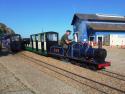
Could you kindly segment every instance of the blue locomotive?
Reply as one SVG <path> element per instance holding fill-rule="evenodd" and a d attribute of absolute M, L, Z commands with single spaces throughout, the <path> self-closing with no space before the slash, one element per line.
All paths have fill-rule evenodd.
<path fill-rule="evenodd" d="M 77 61 L 81 63 L 85 66 L 88 66 L 93 69 L 100 69 L 104 68 L 108 66 L 110 66 L 110 62 L 106 62 L 105 59 L 107 55 L 107 51 L 105 49 L 101 48 L 93 48 L 86 43 L 82 44 L 84 43 L 72 42 L 71 46 L 70 44 L 67 49 L 65 49 L 61 46 L 59 44 L 59 36 L 57 32 L 49 31 L 51 32 L 47 32 L 31 35 L 29 39 L 24 39 L 25 41 L 25 49 L 29 51 L 30 51 L 43 55 L 49 56 L 53 56 L 67 58 L 71 60 Z"/>

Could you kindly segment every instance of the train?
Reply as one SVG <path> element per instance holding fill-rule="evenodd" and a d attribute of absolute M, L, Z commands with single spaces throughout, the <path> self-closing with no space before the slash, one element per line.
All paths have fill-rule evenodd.
<path fill-rule="evenodd" d="M 46 56 L 57 57 L 71 60 L 72 61 L 76 61 L 76 63 L 80 63 L 84 65 L 86 67 L 90 68 L 94 70 L 98 70 L 103 69 L 111 65 L 111 62 L 109 62 L 105 61 L 107 54 L 107 53 L 106 49 L 102 48 L 94 48 L 86 43 L 78 42 L 73 42 L 69 45 L 67 49 L 64 49 L 61 45 L 60 47 L 59 40 L 59 35 L 58 33 L 53 31 L 48 31 L 50 32 L 46 32 L 30 35 L 30 38 L 26 38 L 22 39 L 23 41 L 23 43 L 25 50 L 29 51 L 42 55 Z"/>
<path fill-rule="evenodd" d="M 24 49 L 23 46 L 23 42 L 20 34 L 12 34 L 10 35 L 3 35 L 1 38 L 1 42 L 5 48 L 6 48 L 10 51 L 14 52 L 18 52 Z M 1 48 L 2 48 L 2 47 L 1 46 Z"/>
<path fill-rule="evenodd" d="M 48 31 L 50 32 L 46 32 L 30 35 L 30 38 L 21 38 L 21 36 L 20 34 L 4 35 L 1 40 L 2 40 L 3 45 L 8 48 L 13 52 L 18 52 L 22 50 L 25 50 L 33 52 L 41 55 L 55 57 L 61 58 L 68 59 L 71 61 L 76 61 L 74 62 L 79 63 L 83 65 L 85 65 L 83 66 L 91 69 L 96 70 L 97 70 L 105 68 L 111 65 L 111 62 L 109 62 L 105 61 L 107 54 L 107 53 L 106 49 L 102 48 L 94 48 L 86 43 L 78 42 L 73 42 L 69 45 L 67 49 L 64 49 L 61 45 L 60 47 L 59 40 L 59 35 L 58 33 L 53 31 Z"/>

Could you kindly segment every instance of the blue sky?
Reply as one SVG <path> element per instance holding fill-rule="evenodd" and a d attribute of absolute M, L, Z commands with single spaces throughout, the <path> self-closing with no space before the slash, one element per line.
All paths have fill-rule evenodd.
<path fill-rule="evenodd" d="M 55 31 L 60 33 L 60 37 L 64 33 L 66 29 L 68 29 L 72 30 L 71 22 L 73 17 L 74 13 L 87 13 L 91 14 L 93 13 L 110 14 L 125 15 L 125 1 L 123 0 L 0 0 L 0 22 L 2 22 L 9 26 L 10 27 L 17 33 L 21 34 L 24 37 L 28 37 L 30 34 L 39 33 L 43 31 Z"/>

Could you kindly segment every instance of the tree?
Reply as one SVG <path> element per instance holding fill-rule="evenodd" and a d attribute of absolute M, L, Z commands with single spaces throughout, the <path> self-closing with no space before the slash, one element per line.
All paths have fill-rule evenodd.
<path fill-rule="evenodd" d="M 13 30 L 5 25 L 6 24 L 0 23 L 0 37 L 4 34 L 9 34 L 7 35 L 15 34 L 14 30 Z"/>

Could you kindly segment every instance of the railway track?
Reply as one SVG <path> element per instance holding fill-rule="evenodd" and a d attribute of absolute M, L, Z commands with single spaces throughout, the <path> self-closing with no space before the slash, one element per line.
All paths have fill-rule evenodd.
<path fill-rule="evenodd" d="M 103 94 L 125 94 L 125 90 L 120 89 L 112 86 L 110 85 L 104 84 L 99 82 L 86 77 L 82 76 L 66 70 L 55 66 L 51 64 L 46 63 L 48 62 L 43 62 L 40 60 L 33 58 L 30 57 L 25 55 L 21 54 L 22 57 L 27 59 L 33 63 L 37 64 L 37 65 L 47 69 L 56 73 L 57 74 L 61 75 L 67 78 L 68 79 L 70 79 L 77 83 L 80 83 L 78 84 L 83 85 L 87 87 L 91 88 L 95 90 L 100 94 L 100 93 Z M 117 79 L 120 80 L 122 79 Z"/>
<path fill-rule="evenodd" d="M 120 75 L 122 74 L 117 73 L 107 70 L 101 70 L 97 72 L 105 75 L 108 76 L 121 80 L 125 81 L 125 75 Z"/>
<path fill-rule="evenodd" d="M 108 76 L 121 80 L 125 81 L 125 75 L 124 75 L 117 73 L 114 72 L 106 69 L 107 70 L 99 70 L 95 72 L 97 72 L 102 74 Z M 79 62 L 75 63 L 77 62 L 73 63 L 74 65 L 81 66 L 82 67 L 81 63 L 77 63 Z M 92 68 L 87 67 L 87 68 L 91 69 Z M 84 68 L 86 67 L 84 66 L 83 66 Z M 92 70 L 94 71 L 96 70 Z"/>

